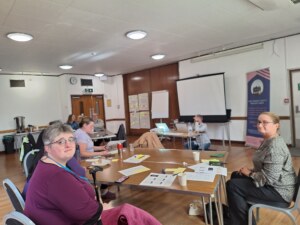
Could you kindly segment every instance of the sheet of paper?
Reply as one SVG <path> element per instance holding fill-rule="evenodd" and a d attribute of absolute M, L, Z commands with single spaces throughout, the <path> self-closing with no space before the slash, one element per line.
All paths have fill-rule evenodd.
<path fill-rule="evenodd" d="M 207 173 L 202 173 L 190 172 L 186 172 L 187 176 L 187 180 L 200 181 L 209 182 L 213 182 L 215 177 L 215 174 Z"/>
<path fill-rule="evenodd" d="M 140 185 L 149 186 L 162 186 L 166 187 L 171 186 L 173 182 L 177 176 L 175 176 L 171 174 L 164 174 L 154 173 L 150 173 L 140 184 Z"/>
<path fill-rule="evenodd" d="M 122 174 L 126 176 L 128 176 L 143 172 L 150 170 L 150 169 L 144 166 L 140 165 L 138 166 L 132 167 L 124 170 L 118 171 Z"/>
<path fill-rule="evenodd" d="M 222 167 L 218 166 L 211 166 L 205 163 L 198 163 L 198 164 L 191 166 L 188 167 L 196 172 L 201 173 L 216 174 L 220 175 L 227 176 L 227 168 Z"/>
<path fill-rule="evenodd" d="M 150 129 L 150 115 L 149 111 L 142 111 L 144 112 L 139 112 L 140 120 L 140 128 Z"/>
<path fill-rule="evenodd" d="M 138 94 L 138 104 L 139 110 L 149 110 L 149 98 L 148 93 L 141 93 L 143 94 Z"/>
<path fill-rule="evenodd" d="M 124 160 L 123 161 L 123 162 L 130 163 L 140 163 L 146 159 L 150 157 L 150 155 L 137 154 L 133 156 Z"/>

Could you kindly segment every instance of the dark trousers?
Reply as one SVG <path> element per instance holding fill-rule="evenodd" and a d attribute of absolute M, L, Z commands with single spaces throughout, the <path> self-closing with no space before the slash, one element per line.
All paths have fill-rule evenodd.
<path fill-rule="evenodd" d="M 227 195 L 228 199 L 228 203 L 230 214 L 231 225 L 248 225 L 248 211 L 251 206 L 247 203 L 248 199 L 257 203 L 266 203 L 271 205 L 275 205 L 279 202 L 288 204 L 281 196 L 272 186 L 266 185 L 262 187 L 256 187 L 252 179 L 252 178 L 241 175 L 237 172 L 232 172 L 231 179 L 227 181 L 226 186 Z M 257 223 L 253 220 L 253 225 Z"/>

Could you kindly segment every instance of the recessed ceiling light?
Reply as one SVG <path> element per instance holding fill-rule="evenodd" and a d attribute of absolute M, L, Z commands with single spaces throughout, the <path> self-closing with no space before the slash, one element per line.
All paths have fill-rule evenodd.
<path fill-rule="evenodd" d="M 33 36 L 28 34 L 22 33 L 10 33 L 6 35 L 8 36 L 7 37 L 12 40 L 20 42 L 25 42 L 29 41 L 33 39 Z"/>
<path fill-rule="evenodd" d="M 127 37 L 134 40 L 137 40 L 145 38 L 147 34 L 145 31 L 139 30 L 133 30 L 135 31 L 130 31 L 125 34 L 126 36 Z"/>
<path fill-rule="evenodd" d="M 155 54 L 157 55 L 152 55 L 151 58 L 155 60 L 160 60 L 164 58 L 166 56 L 163 54 Z"/>
<path fill-rule="evenodd" d="M 95 77 L 101 77 L 105 75 L 102 73 L 97 73 L 93 75 L 97 76 Z"/>
<path fill-rule="evenodd" d="M 0 68 L 0 71 L 2 71 L 2 68 Z"/>
<path fill-rule="evenodd" d="M 68 65 L 60 65 L 59 68 L 66 70 L 70 69 L 74 66 Z"/>

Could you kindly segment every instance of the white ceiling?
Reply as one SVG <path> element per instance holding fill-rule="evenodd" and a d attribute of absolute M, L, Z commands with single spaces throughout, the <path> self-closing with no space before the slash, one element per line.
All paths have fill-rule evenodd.
<path fill-rule="evenodd" d="M 263 10 L 246 0 L 0 0 L 0 62 L 1 74 L 17 74 L 21 72 L 25 73 L 58 75 L 63 73 L 84 74 L 91 74 L 102 72 L 108 75 L 124 74 L 175 62 L 204 54 L 221 50 L 300 33 L 300 4 L 294 4 L 289 0 L 259 0 L 271 4 L 275 10 Z M 14 42 L 6 38 L 6 34 L 12 32 L 22 32 L 31 34 L 35 37 L 32 42 L 22 43 Z M 149 35 L 143 40 L 134 41 L 123 36 L 128 30 L 142 29 Z M 166 53 L 166 58 L 160 61 L 153 61 L 149 56 L 157 53 Z M 70 64 L 74 66 L 72 70 L 64 71 L 57 67 L 62 64 Z M 96 52 L 95 57 L 90 53 Z"/>

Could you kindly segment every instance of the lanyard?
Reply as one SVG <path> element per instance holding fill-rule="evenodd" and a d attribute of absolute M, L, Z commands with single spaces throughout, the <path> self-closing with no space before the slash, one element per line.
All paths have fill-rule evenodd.
<path fill-rule="evenodd" d="M 77 174 L 69 168 L 63 165 L 56 161 L 52 158 L 49 156 L 45 156 L 54 162 L 60 167 L 66 171 L 79 178 L 88 182 L 89 183 L 90 183 L 88 179 L 86 177 L 82 176 L 81 176 Z"/>

